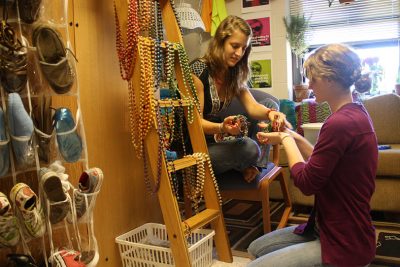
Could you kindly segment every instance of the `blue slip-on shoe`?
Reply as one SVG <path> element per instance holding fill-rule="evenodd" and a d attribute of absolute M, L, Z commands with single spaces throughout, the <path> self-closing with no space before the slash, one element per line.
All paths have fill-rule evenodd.
<path fill-rule="evenodd" d="M 8 146 L 9 140 L 6 135 L 5 123 L 3 110 L 2 110 L 0 106 L 0 177 L 1 177 L 8 173 L 10 163 L 9 154 L 9 148 Z"/>
<path fill-rule="evenodd" d="M 20 96 L 18 93 L 10 93 L 8 96 L 8 107 L 7 111 L 9 126 L 9 133 L 11 138 L 13 150 L 17 161 L 18 165 L 23 167 L 32 165 L 34 162 L 34 149 L 32 143 L 32 138 L 34 129 L 33 122 L 31 118 L 25 109 Z"/>
<path fill-rule="evenodd" d="M 53 124 L 56 131 L 57 143 L 59 151 L 63 158 L 68 162 L 75 162 L 79 160 L 81 156 L 82 152 L 82 142 L 81 138 L 77 132 L 77 126 L 74 121 L 71 111 L 67 108 L 58 108 L 55 113 L 53 117 Z"/>

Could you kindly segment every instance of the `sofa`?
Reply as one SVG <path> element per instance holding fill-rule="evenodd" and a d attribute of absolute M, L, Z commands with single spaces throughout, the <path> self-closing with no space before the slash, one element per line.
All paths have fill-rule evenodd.
<path fill-rule="evenodd" d="M 400 213 L 400 96 L 395 94 L 386 94 L 377 96 L 364 100 L 364 105 L 371 117 L 376 133 L 379 145 L 389 145 L 391 149 L 385 149 L 379 150 L 378 163 L 378 167 L 376 179 L 376 189 L 371 201 L 371 209 L 377 211 Z M 314 201 L 312 196 L 305 196 L 294 186 L 293 182 L 289 179 L 289 190 L 293 204 L 298 205 L 312 206 Z M 287 165 L 287 159 L 285 151 L 281 151 L 280 156 L 280 164 L 285 167 L 287 173 L 286 177 L 290 177 Z M 275 196 L 272 192 L 271 197 Z M 311 122 L 318 122 L 316 121 L 308 121 Z"/>

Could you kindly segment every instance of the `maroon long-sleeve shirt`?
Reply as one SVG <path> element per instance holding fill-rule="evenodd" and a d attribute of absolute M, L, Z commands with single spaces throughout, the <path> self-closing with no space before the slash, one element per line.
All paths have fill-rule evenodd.
<path fill-rule="evenodd" d="M 376 254 L 375 233 L 370 214 L 370 201 L 375 188 L 375 180 L 378 156 L 377 141 L 370 117 L 362 104 L 351 103 L 343 106 L 329 117 L 322 127 L 312 155 L 306 163 L 298 163 L 293 166 L 291 173 L 295 185 L 306 195 L 315 195 L 316 218 L 320 237 L 323 262 L 339 266 L 363 266 L 371 262 Z"/>

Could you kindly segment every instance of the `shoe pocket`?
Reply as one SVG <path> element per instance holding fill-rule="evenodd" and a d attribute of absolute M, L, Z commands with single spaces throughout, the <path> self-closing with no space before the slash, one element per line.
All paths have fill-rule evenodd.
<path fill-rule="evenodd" d="M 31 136 L 11 136 L 12 146 L 14 154 L 15 159 L 18 167 L 22 169 L 24 169 L 28 167 L 33 166 L 35 162 L 35 153 L 33 145 L 33 135 Z"/>
<path fill-rule="evenodd" d="M 10 162 L 9 153 L 9 140 L 3 140 L 5 141 L 0 141 L 0 177 L 6 176 L 6 175 L 9 171 Z"/>

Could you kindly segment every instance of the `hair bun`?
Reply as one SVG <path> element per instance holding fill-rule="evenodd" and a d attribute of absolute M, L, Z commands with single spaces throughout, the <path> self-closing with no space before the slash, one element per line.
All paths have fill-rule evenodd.
<path fill-rule="evenodd" d="M 372 81 L 368 73 L 364 74 L 363 73 L 355 83 L 355 90 L 360 93 L 364 93 L 369 91 L 371 89 Z"/>

